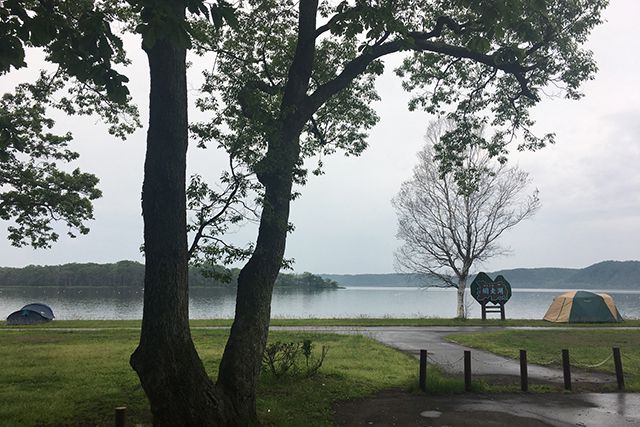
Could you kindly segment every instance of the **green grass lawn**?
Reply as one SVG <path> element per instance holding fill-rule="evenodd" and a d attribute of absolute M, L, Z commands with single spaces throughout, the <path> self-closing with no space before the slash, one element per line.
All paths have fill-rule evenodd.
<path fill-rule="evenodd" d="M 148 405 L 136 375 L 129 366 L 128 360 L 138 341 L 140 321 L 55 321 L 45 325 L 16 330 L 3 324 L 0 336 L 0 426 L 113 425 L 113 408 L 126 404 L 131 425 L 151 423 Z M 389 387 L 416 390 L 418 364 L 416 359 L 362 336 L 319 333 L 273 331 L 270 336 L 271 341 L 300 341 L 311 338 L 318 349 L 323 345 L 330 349 L 319 375 L 309 378 L 290 378 L 276 379 L 264 374 L 260 382 L 258 407 L 260 418 L 266 425 L 303 426 L 313 420 L 314 425 L 331 425 L 332 417 L 331 410 L 333 401 L 361 397 Z M 621 346 L 628 390 L 640 391 L 640 331 L 614 330 L 512 330 L 451 336 L 454 341 L 516 358 L 521 347 L 527 349 L 530 363 L 545 363 L 559 360 L 561 348 L 569 348 L 574 363 L 593 364 L 607 358 L 613 345 Z M 407 319 L 363 319 L 275 319 L 271 325 L 298 326 L 306 325 L 329 326 L 470 326 L 474 325 L 501 326 L 506 324 L 497 320 Z M 192 320 L 194 341 L 210 375 L 215 378 L 228 330 L 202 329 L 209 326 L 230 326 L 230 320 Z M 463 391 L 462 378 L 448 378 L 436 367 L 430 364 L 428 379 L 429 393 L 453 393 Z M 550 326 L 539 321 L 507 321 L 510 326 Z M 473 383 L 476 391 L 504 391 L 499 387 L 489 386 L 480 382 Z M 613 366 L 610 360 L 601 368 L 612 372 Z M 85 328 L 78 330 L 63 330 L 59 328 Z"/>
<path fill-rule="evenodd" d="M 527 349 L 527 358 L 529 363 L 561 367 L 561 349 L 569 349 L 572 367 L 614 373 L 614 366 L 612 358 L 597 368 L 587 368 L 588 365 L 599 364 L 612 354 L 612 347 L 620 347 L 622 355 L 622 364 L 624 369 L 626 390 L 640 392 L 640 330 L 609 330 L 605 331 L 572 329 L 574 330 L 513 330 L 477 333 L 456 334 L 446 337 L 451 341 L 471 347 L 477 348 L 515 359 L 519 357 L 519 349 Z"/>
<path fill-rule="evenodd" d="M 134 330 L 65 331 L 48 329 L 35 329 L 26 331 L 3 331 L 0 335 L 0 421 L 1 426 L 113 425 L 113 411 L 116 406 L 127 405 L 130 425 L 150 424 L 148 405 L 136 375 L 129 366 L 128 360 L 137 343 L 138 332 Z M 356 398 L 389 388 L 416 389 L 418 364 L 416 359 L 361 336 L 289 332 L 272 332 L 270 339 L 288 342 L 311 339 L 318 350 L 323 345 L 329 348 L 325 363 L 316 376 L 309 378 L 292 378 L 276 379 L 264 374 L 260 382 L 258 407 L 260 419 L 267 425 L 284 426 L 307 426 L 313 419 L 313 426 L 332 425 L 332 404 L 335 400 Z M 227 334 L 227 330 L 196 330 L 193 335 L 196 345 L 210 375 L 215 378 Z M 446 379 L 436 370 L 430 370 L 429 390 L 447 392 L 463 389 L 461 381 Z"/>

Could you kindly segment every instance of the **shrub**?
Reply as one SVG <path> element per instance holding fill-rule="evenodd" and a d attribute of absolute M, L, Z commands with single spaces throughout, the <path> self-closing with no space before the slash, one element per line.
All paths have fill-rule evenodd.
<path fill-rule="evenodd" d="M 270 373 L 277 378 L 285 375 L 310 377 L 316 374 L 322 365 L 325 358 L 328 352 L 328 348 L 324 346 L 321 347 L 321 351 L 319 357 L 314 357 L 313 352 L 314 346 L 311 340 L 308 339 L 301 342 L 289 342 L 287 343 L 278 341 L 267 345 L 263 355 L 263 369 Z M 301 359 L 304 358 L 304 366 L 301 368 Z"/>

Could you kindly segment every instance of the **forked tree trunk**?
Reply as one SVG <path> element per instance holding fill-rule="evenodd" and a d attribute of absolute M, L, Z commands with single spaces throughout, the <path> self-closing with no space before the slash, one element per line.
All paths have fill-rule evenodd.
<path fill-rule="evenodd" d="M 207 375 L 195 349 L 189 329 L 188 296 L 185 176 L 187 141 L 187 101 L 185 49 L 174 46 L 169 40 L 157 40 L 152 49 L 147 49 L 151 79 L 149 124 L 142 199 L 144 223 L 145 261 L 145 283 L 143 321 L 139 346 L 131 357 L 130 363 L 138 375 L 149 401 L 155 426 L 206 426 L 223 425 L 230 415 L 226 415 L 220 394 Z M 175 14 L 184 16 L 184 4 L 174 2 Z"/>
<path fill-rule="evenodd" d="M 147 51 L 151 73 L 150 118 L 143 190 L 143 205 L 146 266 L 143 323 L 140 343 L 130 361 L 138 374 L 151 405 L 155 426 L 248 426 L 257 424 L 256 407 L 256 391 L 264 348 L 267 340 L 273 287 L 282 263 L 285 248 L 294 168 L 299 158 L 299 138 L 306 120 L 298 107 L 305 98 L 313 62 L 317 0 L 307 0 L 300 16 L 301 37 L 290 72 L 288 86 L 283 98 L 279 132 L 270 140 L 267 153 L 256 169 L 256 174 L 266 189 L 257 242 L 251 258 L 239 275 L 235 318 L 221 363 L 218 381 L 215 386 L 208 378 L 191 339 L 188 321 L 188 304 L 185 177 L 187 137 L 185 50 L 174 46 L 166 40 L 159 40 L 153 48 Z M 175 14 L 184 17 L 184 4 L 175 1 Z"/>

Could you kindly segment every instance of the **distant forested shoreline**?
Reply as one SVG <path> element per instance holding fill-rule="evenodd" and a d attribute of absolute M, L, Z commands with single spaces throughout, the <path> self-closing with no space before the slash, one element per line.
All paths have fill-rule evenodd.
<path fill-rule="evenodd" d="M 144 281 L 144 264 L 133 261 L 121 261 L 114 263 L 72 263 L 60 265 L 44 266 L 30 265 L 22 268 L 0 267 L 0 287 L 39 286 L 64 287 L 133 287 L 142 288 Z M 560 268 L 524 268 L 487 272 L 492 277 L 502 275 L 510 282 L 513 288 L 607 289 L 640 290 L 640 261 L 604 261 L 582 269 Z M 276 287 L 322 289 L 336 289 L 342 286 L 432 286 L 436 284 L 433 279 L 421 277 L 415 274 L 394 273 L 388 274 L 314 274 L 305 272 L 301 274 L 281 273 L 276 282 Z M 220 279 L 218 275 L 211 277 L 203 274 L 199 268 L 189 267 L 189 282 L 191 287 L 231 287 L 235 286 L 239 269 L 225 269 L 217 266 L 216 271 L 224 271 L 230 280 L 226 281 Z"/>
<path fill-rule="evenodd" d="M 605 289 L 640 290 L 640 261 L 603 261 L 581 269 L 567 268 L 523 268 L 502 270 L 488 273 L 490 277 L 494 278 L 498 275 L 503 275 L 510 283 L 513 288 L 578 289 Z M 435 279 L 414 274 L 396 273 L 389 274 L 320 274 L 323 278 L 332 280 L 343 286 L 434 286 L 438 284 Z M 469 285 L 476 276 L 470 276 Z"/>
<path fill-rule="evenodd" d="M 13 287 L 44 286 L 49 287 L 135 287 L 142 288 L 144 283 L 144 264 L 133 261 L 120 261 L 115 263 L 74 263 L 47 266 L 31 265 L 22 268 L 0 267 L 0 286 Z M 334 281 L 306 272 L 301 274 L 280 273 L 276 282 L 276 287 L 291 287 L 322 289 L 336 289 L 340 286 Z M 209 277 L 203 274 L 199 268 L 189 267 L 189 282 L 191 287 L 232 287 L 236 285 L 239 269 L 224 270 L 230 281 L 219 279 L 220 275 Z"/>

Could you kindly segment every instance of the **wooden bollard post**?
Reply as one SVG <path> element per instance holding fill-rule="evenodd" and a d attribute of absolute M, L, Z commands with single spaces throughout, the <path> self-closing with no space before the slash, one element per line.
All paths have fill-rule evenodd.
<path fill-rule="evenodd" d="M 427 350 L 420 350 L 420 355 L 419 378 L 419 386 L 422 391 L 426 393 L 426 388 L 427 366 Z"/>
<path fill-rule="evenodd" d="M 464 354 L 464 373 L 465 391 L 471 391 L 471 352 L 465 349 Z"/>
<path fill-rule="evenodd" d="M 613 347 L 613 356 L 617 381 L 618 385 L 618 390 L 624 390 L 624 380 L 622 362 L 621 357 L 620 348 L 616 347 Z"/>
<path fill-rule="evenodd" d="M 528 391 L 528 382 L 527 359 L 527 354 L 526 350 L 520 350 L 520 367 L 521 385 L 521 389 L 524 393 Z"/>
<path fill-rule="evenodd" d="M 565 389 L 570 391 L 572 390 L 570 365 L 569 352 L 567 349 L 562 349 L 562 359 L 564 379 L 564 385 Z"/>
<path fill-rule="evenodd" d="M 115 410 L 115 426 L 118 427 L 126 427 L 126 407 L 116 407 Z"/>

